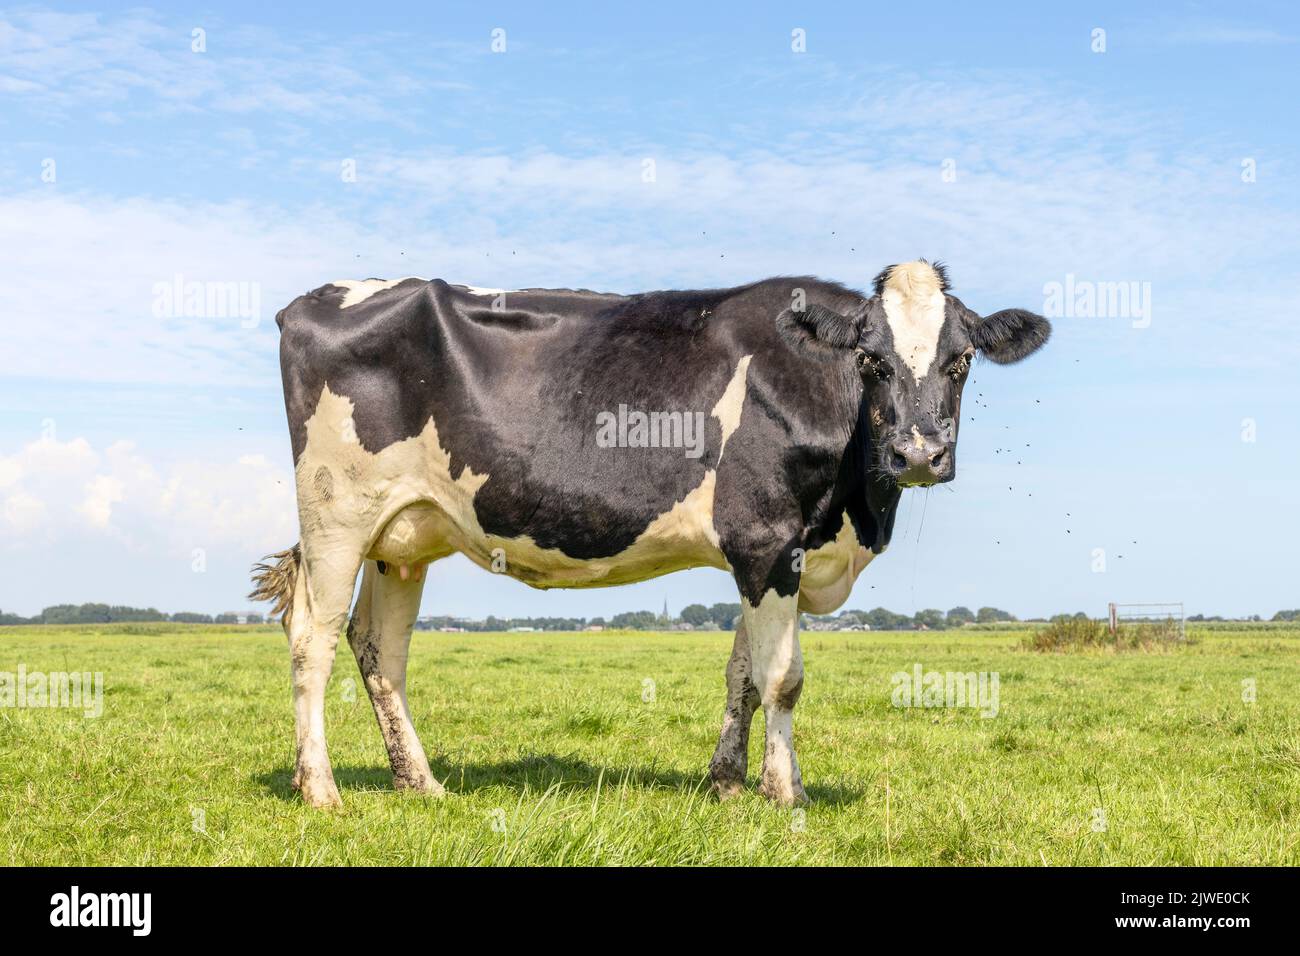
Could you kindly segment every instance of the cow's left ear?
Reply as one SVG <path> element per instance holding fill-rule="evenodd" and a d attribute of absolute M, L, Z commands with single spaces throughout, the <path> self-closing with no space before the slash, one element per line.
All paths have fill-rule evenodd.
<path fill-rule="evenodd" d="M 1051 333 L 1051 326 L 1047 319 L 1029 311 L 1017 309 L 1006 309 L 992 314 L 979 320 L 970 331 L 972 343 L 985 357 L 998 364 L 1011 364 L 1019 361 L 1033 353 L 1046 343 Z"/>
<path fill-rule="evenodd" d="M 790 347 L 803 354 L 820 359 L 832 359 L 845 357 L 858 341 L 861 322 L 814 303 L 799 313 L 787 308 L 777 316 L 776 324 L 781 337 Z"/>

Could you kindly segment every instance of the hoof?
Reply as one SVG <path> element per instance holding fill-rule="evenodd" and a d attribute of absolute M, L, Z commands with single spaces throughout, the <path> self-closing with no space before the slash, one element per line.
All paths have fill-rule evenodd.
<path fill-rule="evenodd" d="M 319 809 L 343 807 L 342 799 L 331 775 L 298 772 L 294 774 L 293 783 L 294 787 L 299 790 L 304 801 L 308 806 Z"/>
<path fill-rule="evenodd" d="M 446 791 L 442 784 L 430 775 L 416 777 L 394 775 L 394 790 L 421 794 L 426 796 L 441 797 L 445 795 Z"/>
<path fill-rule="evenodd" d="M 739 796 L 745 789 L 746 766 L 727 756 L 715 755 L 709 766 L 709 773 L 711 780 L 711 788 L 721 802 Z"/>
<path fill-rule="evenodd" d="M 318 809 L 342 808 L 343 804 L 336 786 L 332 784 L 327 787 L 304 787 L 301 792 L 304 801 L 308 806 Z"/>
<path fill-rule="evenodd" d="M 744 781 L 735 779 L 713 779 L 712 784 L 712 789 L 718 800 L 724 802 L 740 796 L 744 790 Z"/>
<path fill-rule="evenodd" d="M 797 782 L 792 786 L 780 786 L 765 782 L 758 787 L 759 794 L 775 805 L 788 808 L 809 805 L 810 801 L 801 784 Z"/>

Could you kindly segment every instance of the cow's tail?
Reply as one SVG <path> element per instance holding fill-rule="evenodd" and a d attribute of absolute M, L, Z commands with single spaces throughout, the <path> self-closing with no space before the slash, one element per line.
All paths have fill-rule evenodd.
<path fill-rule="evenodd" d="M 291 619 L 296 581 L 301 561 L 301 544 L 296 544 L 289 549 L 269 555 L 262 561 L 252 567 L 252 579 L 256 588 L 248 595 L 252 601 L 274 601 L 271 615 L 280 615 L 281 622 L 287 629 Z"/>

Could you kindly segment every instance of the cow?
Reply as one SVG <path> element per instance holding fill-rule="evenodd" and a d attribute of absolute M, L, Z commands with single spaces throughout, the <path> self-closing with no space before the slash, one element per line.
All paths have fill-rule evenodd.
<path fill-rule="evenodd" d="M 408 651 L 428 564 L 455 553 L 537 588 L 613 586 L 693 567 L 721 568 L 734 576 L 742 607 L 725 673 L 726 695 L 720 738 L 709 766 L 712 789 L 724 799 L 744 790 L 751 719 L 763 707 L 766 737 L 758 791 L 781 806 L 807 801 L 793 744 L 793 713 L 805 680 L 797 628 L 800 613 L 830 613 L 847 599 L 858 575 L 889 543 L 902 490 L 953 480 L 962 388 L 977 354 L 999 365 L 1020 361 L 1047 342 L 1051 326 L 1041 316 L 1013 308 L 981 317 L 950 293 L 944 267 L 920 259 L 882 270 L 870 295 L 813 277 L 775 278 L 733 288 L 620 295 L 568 289 L 488 290 L 419 279 L 335 281 L 296 299 L 277 314 L 284 395 L 295 467 L 300 542 L 254 567 L 255 598 L 275 601 L 290 647 L 297 747 L 293 784 L 311 807 L 341 805 L 326 747 L 323 695 L 344 626 L 380 726 L 397 788 L 441 795 L 411 718 L 406 685 Z"/>

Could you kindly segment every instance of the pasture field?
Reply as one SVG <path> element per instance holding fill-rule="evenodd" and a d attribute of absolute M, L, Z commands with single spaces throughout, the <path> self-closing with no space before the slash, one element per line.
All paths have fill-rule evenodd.
<path fill-rule="evenodd" d="M 772 807 L 752 792 L 761 753 L 761 712 L 753 727 L 749 793 L 721 805 L 708 792 L 705 774 L 720 724 L 730 633 L 415 634 L 409 690 L 417 726 L 448 796 L 436 799 L 394 792 L 376 722 L 346 643 L 342 643 L 327 702 L 329 744 L 346 809 L 320 813 L 302 806 L 290 788 L 293 736 L 286 644 L 278 627 L 106 625 L 0 628 L 0 671 L 102 671 L 105 684 L 102 715 L 92 719 L 70 709 L 0 708 L 0 864 L 536 864 L 1013 864 L 1300 864 L 1300 628 L 1188 630 L 1192 645 L 1165 653 L 1037 653 L 1019 649 L 1023 630 L 910 633 L 805 633 L 806 686 L 795 716 L 796 743 L 811 804 L 804 812 Z M 998 673 L 998 716 L 967 708 L 902 708 L 891 705 L 891 674 L 923 669 Z M 1243 681 L 1253 681 L 1256 700 L 1243 700 Z"/>

